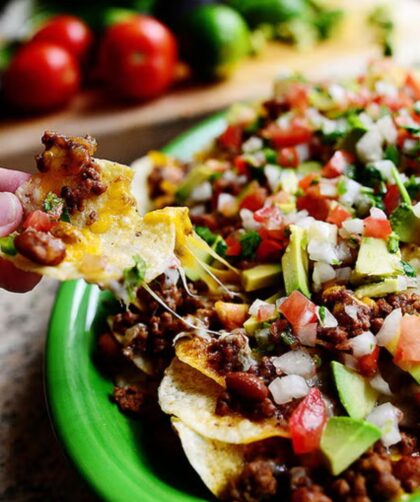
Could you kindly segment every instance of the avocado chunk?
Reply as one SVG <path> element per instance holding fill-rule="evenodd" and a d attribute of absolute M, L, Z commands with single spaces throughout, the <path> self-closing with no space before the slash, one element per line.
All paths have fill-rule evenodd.
<path fill-rule="evenodd" d="M 198 165 L 191 170 L 187 175 L 176 191 L 176 199 L 181 202 L 184 202 L 190 195 L 194 188 L 208 180 L 210 176 L 215 172 L 206 165 Z"/>
<path fill-rule="evenodd" d="M 411 243 L 420 245 L 420 219 L 415 214 L 412 206 L 406 203 L 402 203 L 393 211 L 390 217 L 390 220 L 393 231 L 398 234 L 399 237 L 402 242 Z"/>
<path fill-rule="evenodd" d="M 365 280 L 381 280 L 387 277 L 394 276 L 403 273 L 401 262 L 400 253 L 389 253 L 385 240 L 377 238 L 367 237 L 363 237 L 361 242 L 353 276 L 353 282 L 359 282 Z"/>
<path fill-rule="evenodd" d="M 268 287 L 280 283 L 281 275 L 281 264 L 262 264 L 246 270 L 242 271 L 241 277 L 243 286 L 245 291 L 249 292 Z"/>
<path fill-rule="evenodd" d="M 381 430 L 374 425 L 364 420 L 360 420 L 349 417 L 334 417 L 330 418 L 322 434 L 320 446 L 321 450 L 329 461 L 332 474 L 337 475 L 341 473 L 357 459 L 371 446 L 381 437 Z"/>
<path fill-rule="evenodd" d="M 331 364 L 333 375 L 340 401 L 350 417 L 357 419 L 363 418 L 368 415 L 375 405 L 378 395 L 378 393 L 370 386 L 368 381 L 356 372 L 349 369 L 339 362 L 333 361 Z"/>
<path fill-rule="evenodd" d="M 290 295 L 294 290 L 298 290 L 310 299 L 311 294 L 309 289 L 308 278 L 308 255 L 306 249 L 306 231 L 302 228 L 291 224 L 290 229 L 291 233 L 290 237 L 290 241 L 282 258 L 282 265 L 286 294 Z"/>
<path fill-rule="evenodd" d="M 322 164 L 316 161 L 305 161 L 298 165 L 297 170 L 298 173 L 304 175 L 315 173 L 320 173 L 322 168 Z"/>
<path fill-rule="evenodd" d="M 407 289 L 407 283 L 404 276 L 398 276 L 396 277 L 389 277 L 380 282 L 374 283 L 369 284 L 358 287 L 355 291 L 355 295 L 357 298 L 370 297 L 381 297 L 391 293 L 395 293 L 403 291 Z"/>
<path fill-rule="evenodd" d="M 262 322 L 257 320 L 258 319 L 254 316 L 250 316 L 245 322 L 243 325 L 248 335 L 253 335 L 257 329 L 259 329 L 263 323 Z M 276 293 L 264 301 L 268 302 L 266 303 L 274 304 L 279 297 L 280 299 L 280 293 Z"/>

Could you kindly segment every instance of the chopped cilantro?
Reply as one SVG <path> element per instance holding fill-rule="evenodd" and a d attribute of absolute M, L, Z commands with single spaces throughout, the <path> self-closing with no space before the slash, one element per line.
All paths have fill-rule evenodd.
<path fill-rule="evenodd" d="M 217 236 L 217 235 L 212 232 L 211 231 L 211 230 L 206 227 L 202 226 L 195 226 L 195 231 L 205 242 L 211 246 L 216 242 Z"/>
<path fill-rule="evenodd" d="M 343 195 L 347 192 L 347 188 L 346 179 L 343 177 L 341 177 L 338 182 L 337 185 L 337 193 L 339 196 Z"/>
<path fill-rule="evenodd" d="M 388 238 L 387 243 L 387 247 L 389 252 L 392 253 L 397 253 L 399 249 L 399 236 L 394 232 L 392 232 Z"/>
<path fill-rule="evenodd" d="M 137 255 L 133 257 L 134 262 L 134 266 L 123 271 L 124 286 L 126 289 L 131 302 L 135 297 L 136 289 L 141 286 L 144 280 L 146 270 L 147 266 L 146 262 L 139 256 Z"/>
<path fill-rule="evenodd" d="M 350 113 L 348 117 L 347 118 L 348 123 L 351 129 L 355 129 L 359 131 L 365 132 L 369 129 L 368 128 L 362 121 L 359 116 L 355 113 Z"/>
<path fill-rule="evenodd" d="M 322 323 L 325 321 L 326 314 L 326 310 L 325 306 L 320 306 L 318 310 L 319 317 Z"/>
<path fill-rule="evenodd" d="M 312 357 L 312 359 L 316 367 L 316 368 L 320 368 L 322 364 L 322 359 L 319 355 L 315 354 Z"/>
<path fill-rule="evenodd" d="M 227 246 L 227 245 L 224 239 L 220 236 L 218 236 L 218 237 L 214 246 L 213 245 L 214 250 L 219 256 L 223 258 L 226 256 Z"/>
<path fill-rule="evenodd" d="M 65 206 L 60 217 L 60 220 L 66 222 L 70 223 L 70 215 L 68 210 Z"/>
<path fill-rule="evenodd" d="M 276 164 L 277 162 L 277 155 L 276 151 L 272 149 L 267 147 L 268 148 L 264 148 L 263 151 L 267 163 L 272 164 Z"/>
<path fill-rule="evenodd" d="M 414 267 L 410 264 L 408 262 L 402 261 L 401 262 L 405 275 L 409 277 L 416 277 L 416 271 Z"/>
<path fill-rule="evenodd" d="M 420 135 L 420 126 L 416 124 L 412 124 L 408 125 L 404 125 L 401 127 L 405 129 L 408 131 L 412 134 L 417 136 Z"/>
<path fill-rule="evenodd" d="M 49 192 L 46 197 L 43 204 L 44 211 L 48 213 L 54 213 L 56 214 L 60 212 L 64 203 L 63 199 L 59 197 L 54 193 L 53 192 Z"/>
<path fill-rule="evenodd" d="M 399 162 L 399 156 L 400 158 L 399 152 L 396 146 L 394 145 L 389 144 L 386 148 L 384 154 L 384 158 L 391 161 L 397 166 L 398 166 Z"/>
<path fill-rule="evenodd" d="M 261 237 L 257 231 L 252 230 L 245 233 L 240 237 L 240 241 L 242 252 L 242 256 L 246 258 L 253 258 L 258 247 L 261 241 Z"/>
<path fill-rule="evenodd" d="M 17 251 L 14 244 L 14 237 L 10 236 L 5 236 L 7 237 L 1 237 L 0 240 L 0 248 L 3 253 L 10 256 L 13 256 L 17 254 Z"/>
<path fill-rule="evenodd" d="M 285 345 L 290 347 L 297 344 L 298 341 L 296 337 L 292 334 L 290 330 L 289 330 L 282 332 L 280 335 L 281 342 Z"/>

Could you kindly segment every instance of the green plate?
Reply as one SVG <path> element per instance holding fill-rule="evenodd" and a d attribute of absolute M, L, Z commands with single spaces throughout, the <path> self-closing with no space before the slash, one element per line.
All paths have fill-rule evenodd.
<path fill-rule="evenodd" d="M 83 476 L 102 499 L 109 501 L 174 502 L 194 502 L 210 500 L 211 497 L 185 459 L 171 458 L 153 437 L 153 424 L 142 426 L 141 422 L 129 419 L 118 411 L 117 406 L 110 401 L 113 385 L 96 367 L 93 358 L 95 336 L 102 328 L 113 303 L 110 295 L 82 281 L 73 281 L 62 284 L 51 316 L 46 349 L 46 391 L 52 420 L 56 431 L 68 454 Z M 185 161 L 223 130 L 225 121 L 222 113 L 205 121 L 169 144 L 164 151 Z"/>

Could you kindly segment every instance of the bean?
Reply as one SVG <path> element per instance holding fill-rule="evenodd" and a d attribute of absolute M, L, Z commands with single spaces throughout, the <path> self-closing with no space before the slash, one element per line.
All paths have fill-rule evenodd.
<path fill-rule="evenodd" d="M 255 375 L 243 372 L 231 372 L 226 375 L 226 381 L 227 389 L 241 398 L 251 401 L 262 401 L 269 396 L 269 392 L 267 386 Z"/>
<path fill-rule="evenodd" d="M 30 229 L 28 229 L 16 237 L 14 242 L 15 246 L 19 253 L 37 264 L 48 266 L 54 266 L 59 264 L 64 260 L 66 253 L 65 244 L 59 239 L 54 237 L 50 234 Z"/>

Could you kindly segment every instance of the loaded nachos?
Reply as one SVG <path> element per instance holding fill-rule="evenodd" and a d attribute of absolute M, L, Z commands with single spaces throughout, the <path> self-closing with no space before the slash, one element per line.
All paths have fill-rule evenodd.
<path fill-rule="evenodd" d="M 42 171 L 17 192 L 27 213 L 20 231 L 1 242 L 2 254 L 20 267 L 64 278 L 83 277 L 113 291 L 122 301 L 121 311 L 108 319 L 109 330 L 98 338 L 100 358 L 115 377 L 114 399 L 123 411 L 141 416 L 159 409 L 168 415 L 190 462 L 211 492 L 221 499 L 238 501 L 285 500 L 304 502 L 402 500 L 419 490 L 420 298 L 418 289 L 420 228 L 420 84 L 413 73 L 383 62 L 371 65 L 367 74 L 346 83 L 311 83 L 294 74 L 277 81 L 273 99 L 251 105 L 236 105 L 227 114 L 227 127 L 210 148 L 186 164 L 154 151 L 147 158 L 151 213 L 140 216 L 134 199 L 136 176 L 128 168 L 93 159 L 93 140 L 46 134 L 46 151 L 38 160 Z"/>

